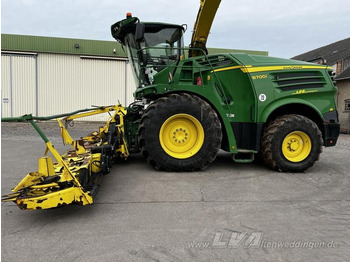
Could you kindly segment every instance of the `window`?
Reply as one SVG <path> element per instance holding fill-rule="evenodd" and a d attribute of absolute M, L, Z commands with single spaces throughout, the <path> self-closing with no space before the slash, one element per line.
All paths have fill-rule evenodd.
<path fill-rule="evenodd" d="M 345 112 L 350 112 L 350 99 L 346 99 L 348 100 L 345 100 Z"/>

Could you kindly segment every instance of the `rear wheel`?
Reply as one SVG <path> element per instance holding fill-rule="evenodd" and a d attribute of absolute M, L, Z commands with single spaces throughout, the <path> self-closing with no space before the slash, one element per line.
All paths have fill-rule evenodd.
<path fill-rule="evenodd" d="M 302 172 L 313 166 L 315 162 L 319 159 L 319 156 L 322 151 L 323 140 L 322 139 L 322 135 L 317 125 L 313 121 L 306 117 L 299 115 L 287 115 L 279 117 L 273 121 L 265 128 L 262 143 L 261 154 L 264 161 L 270 168 L 281 171 L 288 172 Z"/>
<path fill-rule="evenodd" d="M 157 169 L 172 171 L 192 171 L 205 169 L 216 157 L 217 153 L 220 148 L 222 138 L 221 125 L 217 115 L 210 105 L 198 97 L 187 94 L 173 94 L 167 97 L 162 97 L 149 106 L 142 117 L 139 129 L 139 143 L 142 152 L 149 163 Z"/>

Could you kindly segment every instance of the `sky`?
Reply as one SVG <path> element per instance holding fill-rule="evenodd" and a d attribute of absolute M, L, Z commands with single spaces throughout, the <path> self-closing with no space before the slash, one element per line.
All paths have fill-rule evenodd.
<path fill-rule="evenodd" d="M 211 29 L 206 47 L 268 51 L 270 56 L 289 58 L 328 44 L 350 37 L 350 0 L 248 0 L 243 1 L 229 0 L 222 0 Z M 114 41 L 110 34 L 110 25 L 124 18 L 127 12 L 132 12 L 133 16 L 139 17 L 141 21 L 154 22 L 163 22 L 188 25 L 188 29 L 185 35 L 185 45 L 190 43 L 191 33 L 197 14 L 200 0 L 180 0 L 172 1 L 148 0 L 144 1 L 122 0 L 1 0 L 1 33 L 60 37 Z"/>

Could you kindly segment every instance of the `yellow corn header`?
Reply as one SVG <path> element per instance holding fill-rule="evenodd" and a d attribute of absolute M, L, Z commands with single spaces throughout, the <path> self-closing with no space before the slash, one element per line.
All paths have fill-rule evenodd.
<path fill-rule="evenodd" d="M 68 114 L 46 117 L 35 117 L 31 115 L 25 115 L 21 117 L 9 118 L 3 118 L 2 122 L 30 122 L 46 144 L 46 148 L 44 156 L 39 158 L 38 165 L 38 171 L 28 173 L 17 186 L 13 189 L 13 193 L 3 196 L 1 201 L 13 201 L 22 209 L 32 210 L 53 208 L 73 203 L 84 205 L 92 204 L 103 174 L 108 174 L 112 163 L 115 158 L 127 158 L 129 154 L 124 136 L 124 117 L 126 114 L 126 109 L 120 105 L 101 107 L 81 110 Z M 73 140 L 62 121 L 68 123 L 75 119 L 108 112 L 111 116 L 104 127 L 100 127 L 99 131 L 94 132 L 89 135 L 78 140 Z M 60 155 L 36 123 L 36 121 L 46 121 L 52 119 L 56 119 L 60 128 L 63 144 L 73 146 L 65 153 Z M 47 155 L 50 152 L 52 156 Z M 55 160 L 53 162 L 52 155 Z"/>

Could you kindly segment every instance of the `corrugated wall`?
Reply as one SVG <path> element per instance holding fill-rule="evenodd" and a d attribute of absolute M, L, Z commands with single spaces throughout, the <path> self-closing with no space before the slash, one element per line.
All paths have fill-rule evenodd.
<path fill-rule="evenodd" d="M 133 101 L 133 94 L 135 87 L 131 70 L 125 61 L 113 60 L 89 59 L 83 59 L 76 55 L 44 54 L 39 53 L 36 58 L 35 56 L 2 55 L 2 98 L 9 97 L 9 103 L 5 104 L 3 100 L 2 116 L 11 116 L 11 103 L 10 94 L 12 82 L 12 106 L 13 112 L 12 116 L 22 115 L 26 113 L 33 113 L 33 115 L 45 116 L 75 111 L 79 109 L 88 108 L 94 105 L 98 106 L 113 105 L 119 102 L 126 106 Z M 109 117 L 106 115 L 97 115 L 81 120 L 98 121 L 104 121 Z"/>
<path fill-rule="evenodd" d="M 69 112 L 84 108 L 88 108 L 94 105 L 99 106 L 116 104 L 118 100 L 125 105 L 125 62 L 113 60 L 81 59 L 79 56 L 67 55 L 40 54 L 38 58 L 39 108 L 39 115 L 51 115 L 59 113 Z M 98 115 L 85 120 L 93 120 L 102 121 L 107 118 L 102 115 Z"/>
<path fill-rule="evenodd" d="M 1 58 L 1 110 L 1 116 L 3 117 L 7 116 L 11 116 L 11 57 L 6 55 L 2 55 Z"/>
<path fill-rule="evenodd" d="M 29 113 L 36 114 L 36 65 L 36 56 L 12 56 L 12 108 L 13 116 L 17 116 L 22 115 Z"/>
<path fill-rule="evenodd" d="M 2 93 L 2 112 L 1 114 L 3 117 L 24 115 L 29 113 L 36 114 L 36 65 L 36 56 L 2 55 L 1 85 Z"/>

